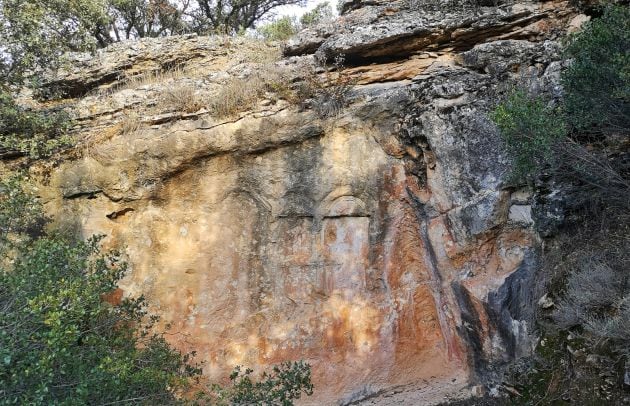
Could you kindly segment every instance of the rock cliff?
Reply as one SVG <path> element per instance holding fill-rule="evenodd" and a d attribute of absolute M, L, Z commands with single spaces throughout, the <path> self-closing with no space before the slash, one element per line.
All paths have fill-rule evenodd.
<path fill-rule="evenodd" d="M 531 322 L 535 298 L 531 281 L 536 268 L 539 240 L 531 214 L 531 195 L 506 183 L 510 166 L 497 131 L 485 114 L 517 81 L 539 91 L 559 95 L 558 76 L 562 66 L 556 41 L 583 20 L 566 2 L 449 2 L 448 7 L 427 1 L 345 0 L 338 21 L 302 32 L 283 49 L 285 57 L 275 61 L 279 48 L 240 39 L 188 36 L 117 44 L 92 57 L 77 55 L 70 67 L 48 84 L 75 113 L 78 147 L 31 169 L 42 181 L 41 192 L 57 226 L 74 229 L 86 236 L 106 233 L 108 246 L 125 248 L 131 267 L 119 294 L 145 296 L 170 330 L 169 340 L 182 350 L 196 350 L 210 379 L 223 380 L 235 364 L 263 367 L 285 360 L 304 359 L 313 366 L 315 395 L 303 404 L 429 404 L 470 394 L 470 385 L 492 384 L 503 364 L 530 351 L 534 339 Z M 296 104 L 269 89 L 245 111 L 222 119 L 203 103 L 217 99 L 236 77 L 253 86 L 262 71 L 282 72 L 283 81 L 298 87 L 306 65 L 317 75 L 330 75 L 329 69 L 314 66 L 314 60 L 332 60 L 344 54 L 343 76 L 349 84 L 341 107 L 323 115 L 316 99 Z M 192 110 L 163 102 L 166 94 L 187 89 L 181 97 L 202 100 Z"/>

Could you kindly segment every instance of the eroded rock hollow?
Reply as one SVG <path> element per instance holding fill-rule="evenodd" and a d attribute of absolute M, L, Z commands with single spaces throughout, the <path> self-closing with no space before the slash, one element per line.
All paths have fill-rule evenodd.
<path fill-rule="evenodd" d="M 261 368 L 286 360 L 304 359 L 313 366 L 315 394 L 304 403 L 333 404 L 354 402 L 429 404 L 491 378 L 498 365 L 531 350 L 532 278 L 537 262 L 538 239 L 532 219 L 529 193 L 508 187 L 509 163 L 496 129 L 486 114 L 516 82 L 557 95 L 561 64 L 556 39 L 584 19 L 563 2 L 525 2 L 444 8 L 411 1 L 345 1 L 342 15 L 336 23 L 304 31 L 284 49 L 285 58 L 270 65 L 295 73 L 291 81 L 300 82 L 299 64 L 345 55 L 344 73 L 353 83 L 340 110 L 328 115 L 310 105 L 295 105 L 281 98 L 262 97 L 254 107 L 229 119 L 218 119 L 203 107 L 194 112 L 159 111 L 161 95 L 176 86 L 188 85 L 211 100 L 233 77 L 250 78 L 262 64 L 247 58 L 247 41 L 189 36 L 118 44 L 91 58 L 83 58 L 51 84 L 73 98 L 80 146 L 55 163 L 41 164 L 32 170 L 46 179 L 41 191 L 59 227 L 73 227 L 84 235 L 106 234 L 108 246 L 124 247 L 131 267 L 119 293 L 145 296 L 170 330 L 169 340 L 180 349 L 196 351 L 209 379 L 222 380 L 236 364 Z M 132 81 L 136 76 L 176 66 L 179 71 L 152 81 Z M 114 86 L 124 78 L 130 85 Z"/>

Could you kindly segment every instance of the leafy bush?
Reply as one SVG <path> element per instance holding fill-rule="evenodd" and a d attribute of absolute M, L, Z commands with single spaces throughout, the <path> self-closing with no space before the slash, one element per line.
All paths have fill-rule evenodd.
<path fill-rule="evenodd" d="M 66 135 L 71 122 L 67 113 L 63 111 L 30 110 L 18 105 L 9 93 L 0 91 L 0 147 L 19 155 L 26 155 L 32 158 L 39 158 L 47 156 L 59 149 L 72 145 L 72 139 Z"/>
<path fill-rule="evenodd" d="M 334 13 L 330 3 L 326 1 L 317 5 L 314 9 L 302 15 L 300 19 L 300 23 L 302 27 L 308 27 L 328 21 L 332 20 Z"/>
<path fill-rule="evenodd" d="M 257 31 L 265 40 L 272 41 L 286 41 L 296 34 L 301 29 L 295 18 L 289 16 L 285 16 L 260 27 Z"/>
<path fill-rule="evenodd" d="M 41 228 L 44 219 L 41 206 L 38 201 L 32 197 L 32 193 L 26 190 L 31 188 L 25 182 L 23 177 L 15 175 L 4 179 L 0 179 L 0 256 L 6 258 L 8 253 L 14 245 L 18 246 L 25 241 L 29 240 L 32 235 L 37 235 L 37 231 Z"/>
<path fill-rule="evenodd" d="M 59 66 L 60 56 L 67 51 L 80 51 L 93 49 L 96 43 L 93 33 L 106 23 L 108 19 L 105 0 L 59 0 L 41 1 L 3 0 L 0 4 L 0 38 L 2 38 L 2 51 L 0 55 L 0 83 L 19 83 L 41 69 L 53 69 Z"/>
<path fill-rule="evenodd" d="M 553 159 L 553 148 L 566 134 L 566 128 L 556 109 L 552 107 L 541 97 L 532 98 L 524 90 L 514 90 L 503 103 L 499 104 L 495 110 L 491 112 L 490 117 L 498 126 L 508 149 L 514 160 L 514 170 L 512 175 L 518 179 L 528 179 L 539 173 L 543 166 Z"/>
<path fill-rule="evenodd" d="M 171 348 L 161 335 L 149 333 L 153 323 L 143 322 L 146 312 L 144 299 L 126 299 L 118 306 L 107 306 L 101 298 L 114 290 L 126 267 L 115 253 L 99 254 L 98 239 L 92 239 L 85 243 L 72 241 L 56 236 L 49 236 L 37 240 L 22 253 L 11 270 L 3 270 L 0 276 L 0 306 L 4 309 L 0 321 L 0 392 L 1 404 L 99 404 L 111 402 L 151 401 L 163 404 L 175 402 L 175 390 L 183 388 L 189 378 L 200 372 L 187 364 L 191 355 L 182 355 Z"/>
<path fill-rule="evenodd" d="M 313 389 L 310 366 L 302 361 L 296 362 L 285 362 L 280 365 L 273 367 L 271 373 L 264 372 L 260 381 L 252 381 L 253 370 L 249 369 L 242 370 L 241 367 L 237 367 L 230 376 L 231 386 L 225 388 L 214 385 L 213 402 L 219 405 L 276 405 L 289 406 L 293 405 L 293 401 L 301 398 L 302 392 L 308 396 L 312 395 Z"/>
<path fill-rule="evenodd" d="M 602 16 L 586 24 L 585 28 L 570 39 L 566 52 L 572 63 L 562 76 L 562 82 L 565 90 L 564 103 L 568 122 L 579 131 L 596 132 L 610 132 L 630 130 L 630 7 L 610 5 L 604 8 Z"/>

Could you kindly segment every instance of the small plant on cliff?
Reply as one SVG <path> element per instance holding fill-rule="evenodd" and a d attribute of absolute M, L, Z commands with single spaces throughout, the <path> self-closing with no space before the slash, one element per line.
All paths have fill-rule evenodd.
<path fill-rule="evenodd" d="M 556 109 L 552 107 L 541 97 L 531 97 L 523 90 L 514 90 L 490 115 L 491 119 L 497 124 L 505 141 L 508 151 L 514 157 L 514 167 L 513 176 L 517 178 L 530 178 L 541 171 L 544 165 L 549 163 L 553 158 L 553 146 L 566 135 L 566 127 L 558 115 Z"/>
<path fill-rule="evenodd" d="M 161 105 L 168 110 L 190 114 L 199 111 L 205 104 L 202 98 L 192 85 L 175 84 L 165 90 L 161 97 Z"/>
<path fill-rule="evenodd" d="M 351 90 L 356 83 L 352 77 L 344 72 L 344 65 L 345 57 L 342 55 L 338 55 L 333 59 L 332 64 L 328 65 L 324 57 L 317 60 L 317 66 L 310 65 L 303 68 L 302 81 L 297 85 L 296 92 L 295 101 L 303 107 L 312 107 L 318 114 L 321 118 L 337 116 L 348 104 Z M 323 70 L 322 74 L 317 73 L 318 70 Z"/>

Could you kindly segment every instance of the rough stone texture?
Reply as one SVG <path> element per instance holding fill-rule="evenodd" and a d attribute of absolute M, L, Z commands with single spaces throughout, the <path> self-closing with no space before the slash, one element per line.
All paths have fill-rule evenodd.
<path fill-rule="evenodd" d="M 317 48 L 320 55 L 330 58 L 342 53 L 348 60 L 357 62 L 362 59 L 395 58 L 407 58 L 418 51 L 446 49 L 466 50 L 481 42 L 502 39 L 541 39 L 566 22 L 567 18 L 573 15 L 565 2 L 521 2 L 494 7 L 472 6 L 467 2 L 457 2 L 445 6 L 427 1 L 390 1 L 351 2 L 357 8 L 345 13 L 332 29 L 328 27 L 305 31 L 289 43 L 284 52 L 288 55 L 297 55 Z M 350 10 L 346 2 L 344 10 Z"/>
<path fill-rule="evenodd" d="M 229 47 L 214 38 L 182 37 L 115 46 L 94 60 L 87 60 L 54 82 L 70 95 L 93 93 L 74 102 L 80 146 L 55 160 L 31 168 L 42 180 L 42 195 L 58 226 L 75 229 L 83 234 L 106 233 L 108 246 L 125 246 L 132 269 L 121 287 L 124 295 L 144 294 L 165 323 L 171 324 L 170 342 L 184 350 L 196 350 L 210 379 L 221 380 L 237 363 L 261 368 L 288 359 L 303 359 L 312 364 L 316 391 L 304 404 L 428 404 L 471 393 L 468 384 L 490 384 L 499 377 L 500 365 L 531 350 L 532 314 L 536 301 L 529 288 L 537 259 L 538 236 L 526 212 L 532 204 L 529 191 L 509 189 L 505 182 L 510 166 L 497 132 L 485 114 L 513 83 L 524 80 L 535 90 L 558 93 L 559 59 L 555 40 L 575 15 L 564 2 L 524 3 L 480 8 L 474 13 L 408 10 L 403 2 L 346 1 L 340 31 L 329 32 L 325 41 L 312 41 L 306 32 L 286 52 L 346 53 L 353 64 L 344 73 L 358 79 L 346 108 L 336 117 L 322 118 L 311 109 L 269 96 L 253 109 L 230 119 L 214 119 L 205 108 L 193 113 L 160 110 L 159 95 L 175 84 L 188 84 L 212 97 L 231 76 L 247 77 L 264 66 L 235 58 Z M 112 79 L 144 74 L 173 61 L 194 72 L 121 88 Z M 141 126 L 121 132 L 122 122 L 131 109 L 140 115 Z M 275 63 L 290 70 L 311 57 L 298 57 Z"/>

